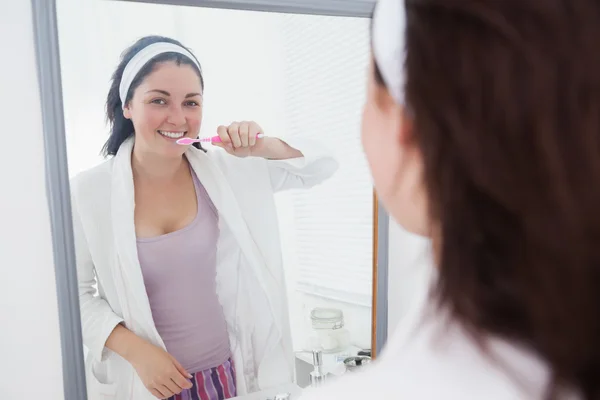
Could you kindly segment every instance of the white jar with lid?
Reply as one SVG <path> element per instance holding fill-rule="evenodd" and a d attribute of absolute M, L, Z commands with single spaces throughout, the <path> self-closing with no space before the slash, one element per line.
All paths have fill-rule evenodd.
<path fill-rule="evenodd" d="M 316 335 L 316 341 L 324 353 L 333 353 L 342 351 L 350 345 L 350 336 L 349 332 L 344 326 L 344 316 L 341 310 L 333 308 L 314 308 L 311 312 L 311 322 L 312 328 Z"/>

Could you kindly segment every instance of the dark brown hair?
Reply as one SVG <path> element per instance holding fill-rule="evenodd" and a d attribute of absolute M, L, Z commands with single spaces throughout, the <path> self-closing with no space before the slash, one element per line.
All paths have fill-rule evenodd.
<path fill-rule="evenodd" d="M 440 303 L 477 337 L 495 335 L 527 346 L 548 362 L 552 376 L 547 398 L 555 398 L 562 388 L 577 389 L 585 399 L 600 399 L 600 1 L 592 0 L 405 0 L 407 17 L 406 38 L 406 100 L 414 117 L 414 138 L 423 155 L 426 185 L 430 200 L 430 215 L 440 228 L 439 258 L 440 280 L 437 293 Z"/>

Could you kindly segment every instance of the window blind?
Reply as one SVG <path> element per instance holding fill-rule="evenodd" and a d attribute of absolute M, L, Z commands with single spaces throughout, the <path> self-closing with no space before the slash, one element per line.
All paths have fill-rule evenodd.
<path fill-rule="evenodd" d="M 315 295 L 371 307 L 372 279 L 373 216 L 373 196 L 372 181 L 360 141 L 361 108 L 365 100 L 366 73 L 370 56 L 368 19 L 319 16 L 288 15 L 280 19 L 281 43 L 284 54 L 285 108 L 286 135 L 315 137 L 333 150 L 340 164 L 339 170 L 332 179 L 308 191 L 295 191 L 290 194 L 293 206 L 296 261 L 296 289 Z"/>

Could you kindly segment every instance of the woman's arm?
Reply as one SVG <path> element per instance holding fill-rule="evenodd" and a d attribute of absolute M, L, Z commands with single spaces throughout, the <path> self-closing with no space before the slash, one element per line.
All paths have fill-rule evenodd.
<path fill-rule="evenodd" d="M 259 151 L 253 151 L 252 155 L 270 160 L 283 160 L 299 158 L 303 157 L 303 153 L 299 150 L 291 146 L 281 139 L 272 137 L 263 138 L 264 144 Z"/>
<path fill-rule="evenodd" d="M 83 341 L 85 345 L 97 360 L 104 361 L 110 353 L 105 344 L 109 336 L 116 326 L 123 322 L 122 318 L 115 313 L 105 299 L 95 295 L 97 282 L 94 270 L 94 266 L 83 228 L 78 207 L 77 195 L 73 195 L 71 200 L 73 225 L 79 296 Z M 72 192 L 76 192 L 76 188 L 72 185 Z"/>
<path fill-rule="evenodd" d="M 304 138 L 291 138 L 284 141 L 279 139 L 275 139 L 282 143 L 281 145 L 275 144 L 272 146 L 276 149 L 270 157 L 265 157 L 267 164 L 273 189 L 276 192 L 291 189 L 308 189 L 325 181 L 335 174 L 339 168 L 337 160 L 333 157 L 332 152 L 319 142 Z M 287 157 L 290 155 L 300 153 L 301 157 Z"/>
<path fill-rule="evenodd" d="M 111 333 L 107 339 L 105 346 L 111 350 L 118 354 L 132 364 L 144 346 L 149 344 L 148 342 L 138 336 L 121 324 L 118 324 Z"/>
<path fill-rule="evenodd" d="M 267 136 L 258 140 L 256 136 L 264 131 L 255 121 L 232 122 L 229 126 L 220 126 L 217 131 L 221 142 L 214 145 L 222 148 L 229 154 L 240 158 L 251 157 L 263 158 L 267 161 L 273 190 L 278 191 L 297 188 L 309 188 L 324 181 L 333 175 L 339 167 L 338 163 L 327 148 L 323 144 L 304 138 L 292 138 L 284 140 L 274 137 Z"/>

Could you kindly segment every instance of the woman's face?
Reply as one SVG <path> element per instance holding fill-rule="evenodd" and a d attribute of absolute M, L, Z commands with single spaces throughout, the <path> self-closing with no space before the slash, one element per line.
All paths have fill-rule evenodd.
<path fill-rule="evenodd" d="M 187 147 L 176 144 L 176 140 L 182 137 L 197 137 L 200 129 L 202 118 L 202 86 L 199 76 L 192 66 L 185 64 L 178 65 L 174 62 L 165 62 L 156 65 L 154 69 L 135 90 L 132 98 L 124 111 L 125 117 L 132 120 L 135 130 L 135 144 L 136 150 L 164 157 L 181 157 Z"/>
<path fill-rule="evenodd" d="M 413 139 L 410 119 L 406 118 L 404 107 L 398 105 L 383 86 L 376 82 L 373 61 L 368 73 L 367 96 L 363 111 L 361 135 L 362 143 L 371 171 L 378 196 L 389 213 L 397 222 L 410 232 L 422 235 L 428 235 L 427 206 L 423 181 L 421 156 Z"/>

